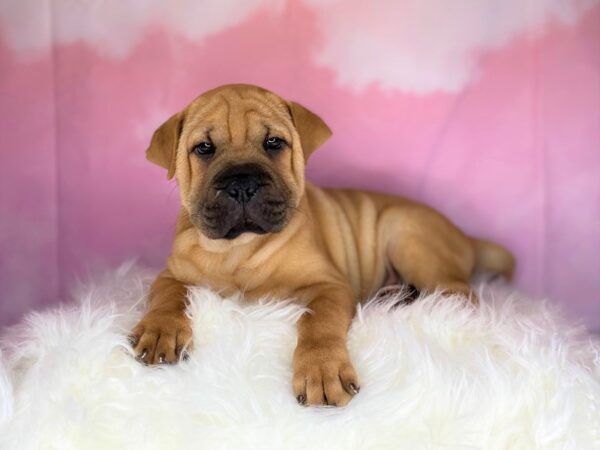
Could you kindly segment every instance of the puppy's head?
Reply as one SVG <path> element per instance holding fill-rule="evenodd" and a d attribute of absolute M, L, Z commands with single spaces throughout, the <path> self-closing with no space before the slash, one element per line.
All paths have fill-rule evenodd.
<path fill-rule="evenodd" d="M 182 203 L 186 209 L 193 224 L 207 237 L 213 239 L 234 239 L 244 232 L 262 234 L 280 231 L 289 221 L 304 192 L 304 166 L 308 156 L 331 135 L 331 131 L 319 117 L 297 103 L 289 102 L 262 88 L 248 85 L 227 85 L 202 94 L 183 110 L 170 118 L 154 133 L 147 155 L 149 160 L 167 169 L 169 178 L 176 177 L 179 186 Z"/>

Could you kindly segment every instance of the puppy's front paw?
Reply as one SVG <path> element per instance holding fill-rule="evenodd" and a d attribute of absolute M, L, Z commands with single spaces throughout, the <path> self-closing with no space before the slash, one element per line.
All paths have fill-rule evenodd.
<path fill-rule="evenodd" d="M 145 364 L 171 364 L 177 362 L 181 356 L 185 358 L 189 350 L 191 350 L 192 336 L 191 324 L 189 318 L 182 311 L 172 311 L 157 310 L 148 312 L 133 330 L 130 337 L 136 359 Z"/>
<path fill-rule="evenodd" d="M 359 391 L 358 378 L 350 360 L 345 344 L 305 344 L 300 343 L 297 347 L 294 354 L 294 368 L 293 387 L 296 398 L 299 404 L 345 406 Z"/>

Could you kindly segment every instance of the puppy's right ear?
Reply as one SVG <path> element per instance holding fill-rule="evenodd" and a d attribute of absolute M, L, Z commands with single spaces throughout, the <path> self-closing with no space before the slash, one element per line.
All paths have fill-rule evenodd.
<path fill-rule="evenodd" d="M 176 153 L 183 124 L 183 113 L 180 112 L 172 116 L 155 131 L 152 137 L 150 145 L 146 152 L 146 158 L 150 161 L 158 165 L 167 169 L 167 178 L 170 179 L 174 176 L 175 170 Z"/>

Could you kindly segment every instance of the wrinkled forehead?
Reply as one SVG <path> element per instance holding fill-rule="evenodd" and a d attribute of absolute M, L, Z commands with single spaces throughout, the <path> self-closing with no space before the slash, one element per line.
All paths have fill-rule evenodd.
<path fill-rule="evenodd" d="M 193 128 L 186 131 L 193 135 L 210 133 L 211 135 L 219 135 L 233 142 L 238 141 L 247 141 L 257 135 L 276 134 L 290 137 L 293 125 L 290 113 L 285 101 L 276 95 L 268 91 L 257 89 L 230 89 L 226 88 L 209 92 L 200 96 L 191 103 L 186 112 L 186 123 L 185 128 Z"/>

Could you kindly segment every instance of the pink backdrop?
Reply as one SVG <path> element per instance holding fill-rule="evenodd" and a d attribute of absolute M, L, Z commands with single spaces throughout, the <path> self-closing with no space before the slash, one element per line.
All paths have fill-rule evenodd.
<path fill-rule="evenodd" d="M 3 0 L 0 4 L 0 135 L 2 140 L 0 177 L 0 324 L 14 322 L 24 311 L 57 301 L 77 277 L 134 257 L 159 267 L 167 254 L 177 207 L 176 185 L 166 183 L 164 171 L 145 162 L 144 151 L 154 128 L 201 91 L 229 82 L 254 82 L 300 102 L 322 115 L 334 130 L 334 137 L 311 159 L 308 176 L 318 183 L 335 186 L 353 186 L 399 193 L 423 200 L 444 212 L 469 233 L 495 239 L 511 247 L 518 257 L 517 285 L 530 293 L 547 296 L 595 328 L 600 328 L 600 3 L 582 0 L 455 0 L 451 9 L 440 0 L 367 1 L 357 0 L 242 0 L 158 2 L 132 1 Z"/>

